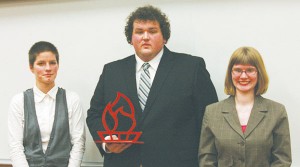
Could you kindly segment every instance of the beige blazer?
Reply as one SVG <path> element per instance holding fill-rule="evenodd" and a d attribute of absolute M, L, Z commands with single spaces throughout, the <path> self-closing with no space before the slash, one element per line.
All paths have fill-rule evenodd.
<path fill-rule="evenodd" d="M 207 106 L 203 121 L 198 155 L 200 167 L 271 167 L 290 167 L 292 162 L 290 138 L 288 119 L 286 111 L 283 105 L 268 99 L 258 96 L 255 99 L 254 105 L 251 113 L 245 133 L 243 133 L 241 127 L 235 107 L 235 101 L 233 96 L 232 96 L 222 101 Z"/>

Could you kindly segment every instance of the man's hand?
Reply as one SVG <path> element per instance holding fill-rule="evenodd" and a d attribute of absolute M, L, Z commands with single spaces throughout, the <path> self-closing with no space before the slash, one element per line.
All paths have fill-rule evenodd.
<path fill-rule="evenodd" d="M 120 153 L 132 145 L 133 144 L 123 143 L 105 143 L 106 152 L 115 153 Z M 118 140 L 118 137 L 116 135 L 112 135 L 113 140 Z M 111 137 L 110 136 L 106 136 L 105 139 L 106 140 L 111 140 Z"/>

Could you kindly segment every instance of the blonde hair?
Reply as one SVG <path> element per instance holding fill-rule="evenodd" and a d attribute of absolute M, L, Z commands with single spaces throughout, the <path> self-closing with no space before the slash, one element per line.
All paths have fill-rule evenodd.
<path fill-rule="evenodd" d="M 263 60 L 260 54 L 257 50 L 252 47 L 241 47 L 236 50 L 233 53 L 229 61 L 225 79 L 225 87 L 224 92 L 228 95 L 235 95 L 236 93 L 235 87 L 232 80 L 232 70 L 233 66 L 237 64 L 250 65 L 256 67 L 257 71 L 258 80 L 256 85 L 255 88 L 255 94 L 258 95 L 264 94 L 267 91 L 269 82 L 268 74 L 267 74 Z"/>

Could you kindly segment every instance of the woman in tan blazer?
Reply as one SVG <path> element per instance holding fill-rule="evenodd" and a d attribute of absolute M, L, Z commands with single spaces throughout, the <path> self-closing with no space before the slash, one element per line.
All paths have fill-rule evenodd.
<path fill-rule="evenodd" d="M 287 114 L 284 105 L 260 96 L 267 91 L 269 79 L 261 56 L 257 50 L 251 47 L 240 47 L 231 56 L 226 75 L 225 84 L 225 93 L 230 95 L 227 99 L 207 106 L 203 120 L 202 129 L 200 140 L 199 153 L 199 163 L 200 167 L 284 167 L 290 167 L 292 162 L 290 136 Z"/>

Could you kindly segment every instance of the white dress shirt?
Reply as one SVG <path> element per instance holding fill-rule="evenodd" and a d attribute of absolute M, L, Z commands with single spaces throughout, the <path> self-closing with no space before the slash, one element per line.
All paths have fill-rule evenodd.
<path fill-rule="evenodd" d="M 23 140 L 24 122 L 24 97 L 23 92 L 18 94 L 13 97 L 10 106 L 8 116 L 8 126 L 10 153 L 10 157 L 12 161 L 14 167 L 29 167 L 24 152 Z M 83 110 L 80 101 L 79 96 L 74 92 L 66 91 L 66 95 L 68 111 L 69 122 L 71 142 L 73 145 L 71 152 L 70 151 L 69 167 L 78 167 L 80 166 L 85 148 L 85 131 Z M 56 95 L 58 90 L 57 86 L 53 87 L 46 95 L 35 86 L 33 88 L 35 105 L 37 118 L 40 130 L 43 150 L 45 154 L 50 138 L 51 133 L 54 120 L 55 110 L 55 105 Z"/>
<path fill-rule="evenodd" d="M 150 74 L 151 84 L 152 84 L 157 70 L 161 59 L 163 54 L 163 48 L 153 59 L 148 62 L 150 65 L 150 67 L 148 69 Z M 142 65 L 147 62 L 145 62 L 138 57 L 136 53 L 135 55 L 136 63 L 136 78 L 137 90 L 139 93 L 139 86 L 140 76 L 143 69 L 142 66 Z"/>

